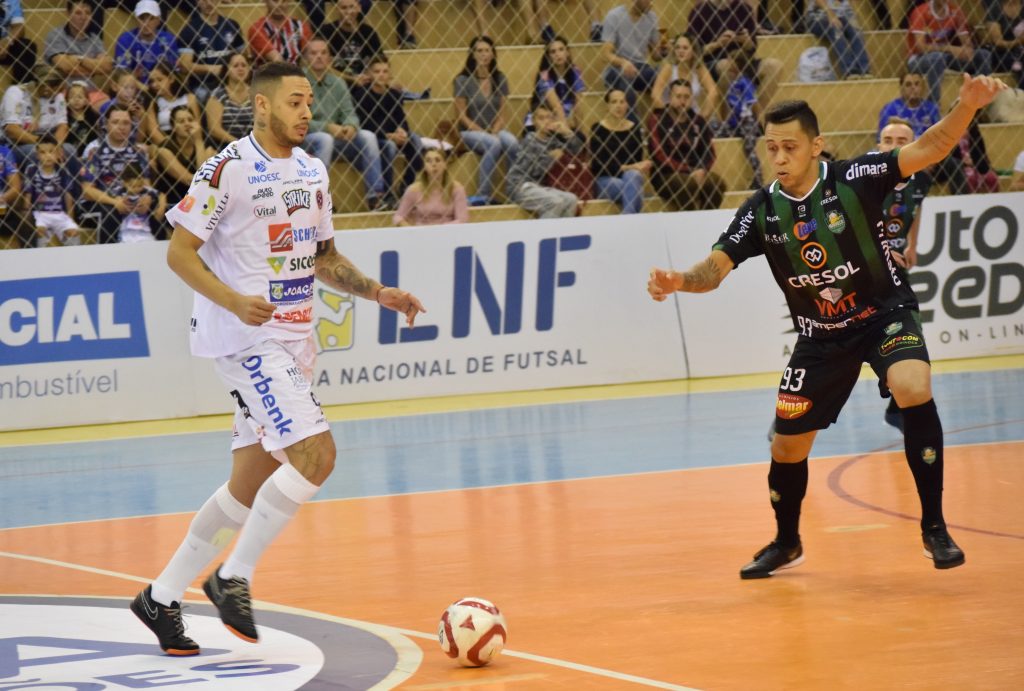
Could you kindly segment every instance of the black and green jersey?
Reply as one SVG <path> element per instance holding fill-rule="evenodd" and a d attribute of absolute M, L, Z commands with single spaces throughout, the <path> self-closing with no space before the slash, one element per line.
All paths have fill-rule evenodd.
<path fill-rule="evenodd" d="M 819 177 L 813 188 L 800 200 L 783 193 L 777 180 L 754 193 L 739 210 L 728 228 L 713 247 L 727 253 L 737 266 L 749 258 L 764 254 L 786 298 L 797 333 L 813 338 L 830 339 L 846 335 L 900 307 L 917 308 L 917 301 L 903 270 L 892 260 L 882 212 L 885 198 L 901 181 L 898 163 L 898 149 L 884 154 L 874 152 L 849 161 L 819 162 Z"/>
<path fill-rule="evenodd" d="M 888 194 L 883 202 L 884 228 L 891 249 L 901 252 L 907 247 L 907 237 L 911 227 L 929 190 L 931 181 L 926 173 L 921 172 L 912 176 L 903 183 L 898 184 L 895 189 Z"/>

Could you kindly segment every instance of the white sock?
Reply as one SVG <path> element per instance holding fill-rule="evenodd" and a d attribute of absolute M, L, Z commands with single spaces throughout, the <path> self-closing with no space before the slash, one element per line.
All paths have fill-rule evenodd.
<path fill-rule="evenodd" d="M 188 533 L 176 552 L 161 574 L 152 585 L 152 600 L 169 607 L 174 602 L 180 602 L 188 586 L 229 543 L 246 519 L 249 509 L 235 499 L 224 484 L 218 489 L 199 510 L 191 522 Z"/>
<path fill-rule="evenodd" d="M 251 583 L 255 566 L 264 551 L 293 517 L 301 505 L 313 497 L 320 487 L 310 482 L 289 463 L 283 465 L 267 479 L 258 491 L 250 513 L 242 529 L 237 544 L 219 571 L 219 576 L 224 579 L 240 576 Z"/>

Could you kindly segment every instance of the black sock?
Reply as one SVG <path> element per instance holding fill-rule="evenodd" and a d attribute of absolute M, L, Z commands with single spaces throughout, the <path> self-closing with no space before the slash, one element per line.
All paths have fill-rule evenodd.
<path fill-rule="evenodd" d="M 794 547 L 800 543 L 799 530 L 799 523 L 801 504 L 806 492 L 808 481 L 808 465 L 807 458 L 797 463 L 780 463 L 773 458 L 768 476 L 771 500 L 777 523 L 777 533 L 776 540 L 785 547 Z"/>
<path fill-rule="evenodd" d="M 922 506 L 922 515 L 921 524 L 922 530 L 937 525 L 944 525 L 942 510 L 943 466 L 943 432 L 934 399 L 923 404 L 902 409 L 904 424 L 905 449 L 907 460 L 913 475 Z"/>
<path fill-rule="evenodd" d="M 901 410 L 896 402 L 894 397 L 890 397 L 886 413 L 900 413 Z"/>

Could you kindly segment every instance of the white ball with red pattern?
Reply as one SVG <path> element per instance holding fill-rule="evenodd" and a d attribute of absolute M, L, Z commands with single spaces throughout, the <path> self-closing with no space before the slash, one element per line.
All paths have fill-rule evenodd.
<path fill-rule="evenodd" d="M 494 604 L 481 598 L 465 598 L 455 602 L 446 609 L 441 618 L 438 628 L 438 637 L 440 645 L 445 654 L 467 667 L 478 667 L 486 665 L 499 656 L 507 640 L 508 628 L 504 617 Z"/>

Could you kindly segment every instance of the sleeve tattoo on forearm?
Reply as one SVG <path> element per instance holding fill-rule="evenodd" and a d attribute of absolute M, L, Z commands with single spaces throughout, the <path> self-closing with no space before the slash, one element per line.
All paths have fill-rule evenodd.
<path fill-rule="evenodd" d="M 690 292 L 703 292 L 714 289 L 720 284 L 721 278 L 720 270 L 712 258 L 708 257 L 704 262 L 696 265 L 688 271 L 683 273 L 683 290 Z"/>
<path fill-rule="evenodd" d="M 331 251 L 317 256 L 315 273 L 318 279 L 334 288 L 360 296 L 372 298 L 375 285 L 375 281 L 365 276 L 346 258 L 335 251 Z"/>

